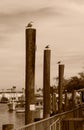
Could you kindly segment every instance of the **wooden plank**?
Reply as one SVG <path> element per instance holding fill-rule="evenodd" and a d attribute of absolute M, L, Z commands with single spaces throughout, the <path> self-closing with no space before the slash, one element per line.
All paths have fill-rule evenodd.
<path fill-rule="evenodd" d="M 62 121 L 63 125 L 62 130 L 83 130 L 83 128 L 84 118 L 67 118 Z"/>

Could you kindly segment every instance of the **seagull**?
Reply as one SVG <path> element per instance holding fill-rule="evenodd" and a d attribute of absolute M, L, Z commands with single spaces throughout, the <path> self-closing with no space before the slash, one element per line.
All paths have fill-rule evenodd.
<path fill-rule="evenodd" d="M 61 62 L 62 61 L 58 61 L 57 64 L 60 64 Z"/>
<path fill-rule="evenodd" d="M 48 49 L 49 47 L 49 45 L 48 45 L 44 48 Z"/>
<path fill-rule="evenodd" d="M 32 23 L 32 21 L 28 23 L 27 27 L 31 28 L 32 26 L 33 21 Z"/>

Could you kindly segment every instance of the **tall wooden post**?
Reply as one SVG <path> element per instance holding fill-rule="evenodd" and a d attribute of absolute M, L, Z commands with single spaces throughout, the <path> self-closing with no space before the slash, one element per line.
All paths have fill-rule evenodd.
<path fill-rule="evenodd" d="M 84 104 L 84 91 L 81 91 L 81 102 L 83 102 Z"/>
<path fill-rule="evenodd" d="M 75 106 L 76 94 L 76 90 L 73 89 L 72 92 L 72 105 L 74 109 Z"/>
<path fill-rule="evenodd" d="M 35 46 L 36 38 L 36 29 L 30 28 L 26 28 L 26 77 L 25 81 L 26 79 L 25 84 L 25 97 L 26 101 L 25 112 L 25 124 L 28 124 L 33 122 L 34 120 L 34 111 L 35 107 L 34 100 L 34 95 L 35 79 L 35 50 L 36 44 Z"/>
<path fill-rule="evenodd" d="M 47 50 L 44 50 L 44 67 L 43 80 L 43 98 L 44 102 L 43 113 L 43 117 L 46 118 L 50 116 L 50 56 L 51 52 L 48 48 Z"/>
<path fill-rule="evenodd" d="M 62 93 L 63 89 L 63 81 L 64 69 L 64 65 L 63 64 L 59 64 L 59 79 L 58 92 L 59 97 L 58 98 L 58 109 L 59 113 L 62 112 L 62 99 L 63 97 Z"/>
<path fill-rule="evenodd" d="M 56 114 L 57 110 L 56 108 L 57 106 L 56 93 L 53 93 L 52 98 L 52 104 L 53 114 Z"/>
<path fill-rule="evenodd" d="M 67 90 L 65 90 L 65 111 L 68 110 L 68 101 Z"/>

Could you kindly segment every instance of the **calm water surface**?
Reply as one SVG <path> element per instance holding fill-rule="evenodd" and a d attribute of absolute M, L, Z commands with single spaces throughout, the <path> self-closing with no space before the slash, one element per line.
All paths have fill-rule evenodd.
<path fill-rule="evenodd" d="M 11 112 L 8 111 L 8 107 L 7 104 L 0 104 L 0 130 L 2 129 L 2 125 L 5 124 L 9 124 L 10 123 L 14 124 L 14 128 L 17 128 L 22 126 L 26 123 L 24 123 L 25 121 L 25 114 L 23 113 L 15 113 L 15 111 Z"/>

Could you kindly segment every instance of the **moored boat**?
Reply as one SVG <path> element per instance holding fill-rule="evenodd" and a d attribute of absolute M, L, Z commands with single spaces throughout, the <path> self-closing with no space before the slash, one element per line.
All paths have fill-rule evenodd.
<path fill-rule="evenodd" d="M 19 107 L 15 109 L 16 113 L 24 113 L 25 112 L 25 108 L 24 107 L 22 108 L 23 107 Z"/>
<path fill-rule="evenodd" d="M 9 111 L 14 111 L 15 110 L 17 105 L 17 101 L 15 97 L 11 97 L 13 98 L 10 98 L 8 104 L 7 102 L 8 108 Z"/>
<path fill-rule="evenodd" d="M 16 102 L 9 102 L 8 105 L 8 110 L 10 111 L 14 111 L 16 107 Z"/>
<path fill-rule="evenodd" d="M 21 101 L 17 103 L 15 111 L 17 112 L 15 113 L 21 113 L 25 112 L 25 102 L 23 101 Z"/>

